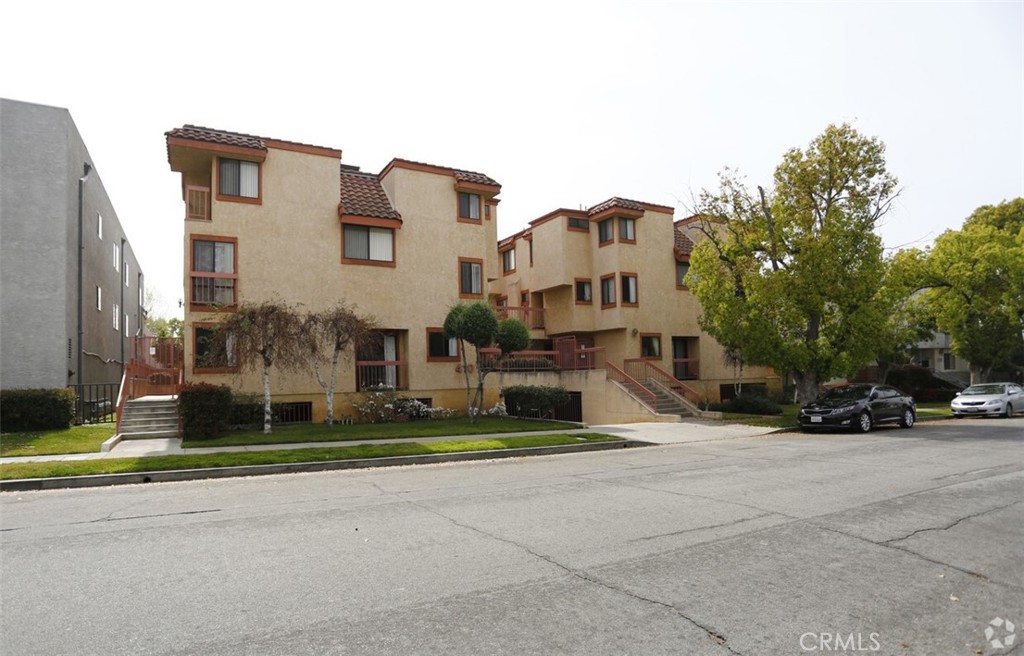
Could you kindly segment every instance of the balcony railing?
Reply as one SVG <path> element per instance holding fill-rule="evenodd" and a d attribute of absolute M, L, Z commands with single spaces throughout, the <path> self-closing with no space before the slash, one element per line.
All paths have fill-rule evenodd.
<path fill-rule="evenodd" d="M 210 188 L 201 186 L 186 186 L 186 218 L 193 220 L 210 220 Z"/>
<path fill-rule="evenodd" d="M 408 367 L 406 361 L 388 360 L 379 361 L 356 361 L 356 383 L 357 391 L 372 391 L 376 389 L 383 389 L 408 390 L 408 381 L 407 377 Z"/>
<path fill-rule="evenodd" d="M 230 306 L 235 304 L 235 279 L 227 277 L 216 277 L 204 275 L 195 275 L 190 278 L 192 282 L 191 289 L 192 293 L 191 298 L 191 304 Z"/>
<path fill-rule="evenodd" d="M 523 306 L 497 306 L 495 309 L 499 319 L 515 318 L 521 321 L 530 329 L 544 329 L 544 308 L 538 308 Z"/>
<path fill-rule="evenodd" d="M 577 371 L 598 369 L 604 367 L 604 347 L 575 349 L 570 352 L 533 350 L 515 352 L 502 359 L 500 350 L 496 348 L 481 349 L 483 367 L 497 371 L 516 372 L 561 371 Z"/>

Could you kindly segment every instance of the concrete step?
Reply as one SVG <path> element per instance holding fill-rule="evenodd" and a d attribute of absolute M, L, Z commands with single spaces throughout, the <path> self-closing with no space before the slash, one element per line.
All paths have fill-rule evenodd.
<path fill-rule="evenodd" d="M 121 434 L 123 440 L 148 439 L 160 439 L 175 438 L 179 437 L 177 427 L 172 430 L 133 431 L 129 432 L 122 429 Z"/>

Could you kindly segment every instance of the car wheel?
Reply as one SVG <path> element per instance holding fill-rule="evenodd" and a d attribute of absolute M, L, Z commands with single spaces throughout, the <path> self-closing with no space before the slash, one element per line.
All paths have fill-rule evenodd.
<path fill-rule="evenodd" d="M 1005 411 L 1004 416 L 1006 418 L 1012 418 L 1014 415 L 1014 410 L 1012 404 L 1008 402 L 1005 407 Z"/>
<path fill-rule="evenodd" d="M 914 412 L 909 408 L 905 408 L 899 424 L 903 428 L 911 429 L 915 422 L 915 417 Z"/>
<path fill-rule="evenodd" d="M 854 423 L 855 430 L 862 433 L 866 433 L 871 430 L 873 422 L 869 413 L 865 411 L 859 415 Z"/>

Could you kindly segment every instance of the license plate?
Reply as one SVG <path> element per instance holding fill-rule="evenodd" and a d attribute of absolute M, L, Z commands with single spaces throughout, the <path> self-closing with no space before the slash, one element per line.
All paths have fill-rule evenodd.
<path fill-rule="evenodd" d="M 821 423 L 822 421 L 822 417 L 818 416 L 811 416 L 810 419 L 811 423 Z"/>

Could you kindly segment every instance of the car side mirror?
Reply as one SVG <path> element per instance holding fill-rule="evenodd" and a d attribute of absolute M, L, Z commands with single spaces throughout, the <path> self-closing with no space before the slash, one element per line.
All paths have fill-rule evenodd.
<path fill-rule="evenodd" d="M 876 391 L 872 391 L 870 394 L 869 399 L 871 400 L 875 400 L 879 398 L 879 393 Z"/>
<path fill-rule="evenodd" d="M 960 396 L 962 392 L 959 392 L 959 391 L 955 393 L 955 397 L 959 397 Z"/>

